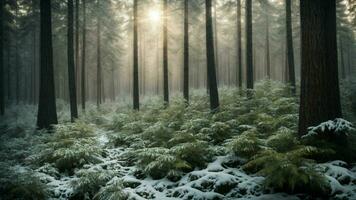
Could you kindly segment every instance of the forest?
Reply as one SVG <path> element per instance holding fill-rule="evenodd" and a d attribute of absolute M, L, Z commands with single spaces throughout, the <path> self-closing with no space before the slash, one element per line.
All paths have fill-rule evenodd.
<path fill-rule="evenodd" d="M 317 199 L 356 200 L 356 0 L 0 0 L 0 200 L 236 200 L 312 200 Z"/>

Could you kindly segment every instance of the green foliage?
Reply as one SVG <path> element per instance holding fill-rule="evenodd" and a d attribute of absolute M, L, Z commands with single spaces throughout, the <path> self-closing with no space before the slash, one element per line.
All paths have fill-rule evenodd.
<path fill-rule="evenodd" d="M 229 141 L 227 145 L 228 147 L 235 155 L 248 158 L 253 156 L 257 154 L 261 149 L 262 144 L 259 140 L 257 136 L 257 132 L 256 129 L 251 129 L 249 130 L 244 132 L 240 135 L 235 137 L 230 141 Z"/>
<path fill-rule="evenodd" d="M 55 128 L 55 133 L 51 136 L 49 140 L 43 149 L 35 149 L 41 151 L 39 156 L 34 160 L 41 164 L 46 163 L 54 163 L 57 168 L 61 171 L 67 171 L 71 173 L 75 168 L 79 168 L 85 164 L 92 163 L 96 163 L 100 161 L 98 158 L 101 155 L 102 151 L 98 144 L 97 140 L 93 137 L 95 136 L 94 130 L 92 125 L 89 125 L 79 121 L 78 122 L 70 124 L 57 125 Z"/>
<path fill-rule="evenodd" d="M 115 178 L 109 182 L 106 186 L 101 188 L 97 194 L 95 195 L 93 199 L 98 200 L 124 200 L 128 199 L 128 195 L 124 192 L 123 191 L 123 186 L 122 181 L 121 181 L 116 178 Z"/>
<path fill-rule="evenodd" d="M 284 127 L 282 127 L 277 133 L 269 137 L 266 142 L 268 147 L 272 148 L 278 152 L 285 152 L 289 150 L 294 148 L 298 143 L 297 139 L 295 136 L 293 131 Z"/>
<path fill-rule="evenodd" d="M 47 199 L 49 195 L 48 193 L 48 189 L 46 185 L 40 181 L 39 177 L 35 175 L 34 171 L 23 170 L 19 171 L 11 169 L 8 169 L 9 165 L 8 163 L 1 163 L 0 166 L 1 167 L 0 174 L 0 199 L 9 200 L 15 199 L 32 200 L 43 200 Z"/>
<path fill-rule="evenodd" d="M 210 138 L 208 139 L 214 143 L 214 144 L 218 144 L 224 141 L 232 136 L 232 131 L 230 125 L 226 123 L 220 122 L 215 122 L 209 127 L 211 128 L 205 128 L 201 129 L 201 133 L 204 134 Z"/>
<path fill-rule="evenodd" d="M 149 141 L 148 143 L 150 147 L 162 147 L 167 145 L 167 141 L 171 139 L 172 138 L 173 130 L 170 128 L 169 128 L 161 122 L 158 122 L 153 125 L 147 128 L 142 134 L 142 138 Z"/>
<path fill-rule="evenodd" d="M 161 147 L 154 147 L 135 151 L 134 154 L 136 158 L 136 164 L 147 174 L 151 176 L 156 179 L 162 178 L 166 176 L 174 176 L 179 175 L 181 170 L 191 169 L 191 166 L 185 161 L 179 158 L 169 149 Z"/>
<path fill-rule="evenodd" d="M 306 159 L 305 157 L 309 156 L 318 151 L 315 147 L 303 146 L 295 150 L 284 153 L 279 153 L 273 150 L 266 150 L 257 155 L 253 160 L 244 165 L 244 170 L 258 170 L 258 173 L 266 177 L 264 183 L 266 187 L 272 188 L 278 191 L 283 191 L 292 193 L 297 192 L 305 192 L 317 195 L 324 195 L 328 193 L 328 184 L 325 177 L 317 171 L 312 160 Z"/>
<path fill-rule="evenodd" d="M 71 183 L 73 187 L 73 195 L 77 198 L 81 198 L 88 197 L 92 198 L 99 190 L 101 187 L 105 186 L 105 184 L 116 174 L 113 172 L 108 170 L 104 170 L 100 168 L 92 168 L 90 169 L 84 169 L 80 170 L 75 174 L 79 177 Z"/>
<path fill-rule="evenodd" d="M 212 160 L 214 153 L 213 148 L 211 148 L 208 142 L 202 141 L 194 141 L 196 142 L 192 142 L 182 143 L 173 147 L 170 151 L 174 153 L 174 155 L 188 163 L 189 163 L 190 168 L 200 167 L 204 167 L 208 162 Z"/>

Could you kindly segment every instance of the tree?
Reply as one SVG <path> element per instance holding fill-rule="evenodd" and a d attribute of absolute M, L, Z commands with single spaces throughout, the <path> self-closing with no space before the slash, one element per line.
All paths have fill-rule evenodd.
<path fill-rule="evenodd" d="M 163 84 L 164 100 L 165 104 L 169 104 L 169 90 L 168 71 L 168 0 L 163 0 Z"/>
<path fill-rule="evenodd" d="M 73 24 L 74 20 L 73 9 L 73 0 L 68 0 L 67 4 L 68 6 L 68 25 L 67 30 L 68 28 L 67 38 L 68 46 L 67 44 L 68 65 L 68 72 L 69 88 L 70 104 L 71 116 L 71 120 L 73 123 L 75 119 L 78 118 L 77 103 L 76 85 L 75 78 L 75 72 L 74 51 L 74 45 L 73 40 L 74 42 L 73 34 L 74 36 Z"/>
<path fill-rule="evenodd" d="M 38 109 L 37 124 L 38 129 L 49 129 L 54 124 L 58 124 L 56 109 L 55 89 L 54 82 L 53 57 L 52 37 L 51 6 L 51 0 L 40 0 L 40 11 L 41 25 L 40 32 L 41 38 L 40 53 L 41 57 L 40 64 L 40 93 Z"/>
<path fill-rule="evenodd" d="M 79 77 L 80 73 L 79 66 L 79 32 L 80 34 L 79 25 L 79 8 L 80 4 L 79 0 L 75 0 L 75 56 L 76 78 L 76 84 L 79 84 Z M 77 91 L 79 95 L 79 87 L 77 87 L 78 90 Z"/>
<path fill-rule="evenodd" d="M 83 6 L 83 20 L 82 41 L 83 39 L 82 46 L 82 60 L 81 77 L 81 95 L 82 105 L 82 109 L 85 110 L 86 105 L 86 0 L 82 0 Z"/>
<path fill-rule="evenodd" d="M 252 35 L 252 0 L 246 0 L 246 6 L 245 4 L 246 9 L 245 14 L 246 12 L 246 23 L 245 21 L 246 27 L 246 65 L 247 77 L 246 75 L 247 81 L 247 89 L 253 89 L 254 87 L 254 77 L 253 62 Z"/>
<path fill-rule="evenodd" d="M 265 27 L 266 31 L 265 40 L 266 47 L 265 45 L 266 51 L 266 64 L 267 78 L 270 79 L 271 77 L 271 72 L 270 55 L 270 33 L 269 22 L 270 24 L 269 15 L 269 6 L 270 6 L 268 1 L 266 1 L 265 3 L 264 1 L 265 15 Z"/>
<path fill-rule="evenodd" d="M 100 7 L 99 0 L 97 2 L 97 107 L 99 107 L 101 103 L 102 95 L 102 77 L 101 60 L 101 22 L 100 13 L 99 11 Z"/>
<path fill-rule="evenodd" d="M 213 28 L 212 17 L 212 0 L 207 0 L 205 1 L 206 13 L 206 47 L 207 65 L 208 77 L 207 77 L 209 85 L 210 102 L 210 106 L 212 111 L 216 111 L 219 107 L 219 98 L 217 85 L 216 72 L 215 63 L 214 42 Z"/>
<path fill-rule="evenodd" d="M 291 4 L 291 0 L 286 0 L 285 4 L 286 8 L 286 35 L 287 49 L 286 47 L 287 55 L 287 64 L 288 78 L 287 78 L 292 88 L 292 94 L 296 95 L 296 86 L 295 73 L 294 54 L 293 36 L 292 27 L 292 17 Z"/>
<path fill-rule="evenodd" d="M 238 62 L 237 64 L 238 70 L 235 70 L 239 73 L 236 75 L 237 83 L 239 84 L 237 84 L 240 89 L 242 88 L 242 39 L 241 32 L 242 34 L 241 28 L 242 30 L 241 21 L 241 0 L 237 0 L 237 4 L 236 8 L 237 14 L 237 58 Z"/>
<path fill-rule="evenodd" d="M 140 105 L 139 104 L 139 78 L 138 63 L 138 0 L 134 0 L 134 22 L 133 41 L 133 107 L 135 110 L 139 110 Z"/>
<path fill-rule="evenodd" d="M 187 102 L 189 102 L 189 9 L 188 4 L 189 6 L 189 0 L 184 0 L 184 64 L 183 90 L 184 97 Z"/>
<path fill-rule="evenodd" d="M 3 48 L 4 36 L 3 31 L 4 33 L 4 27 L 3 23 L 4 19 L 4 1 L 2 0 L 0 0 L 0 115 L 4 115 L 5 109 L 5 98 L 4 83 L 5 75 L 4 77 L 3 54 Z"/>
<path fill-rule="evenodd" d="M 306 135 L 308 127 L 317 125 L 328 120 L 332 120 L 336 118 L 342 117 L 340 101 L 338 73 L 337 51 L 336 32 L 336 9 L 335 0 L 302 0 L 300 5 L 301 15 L 301 47 L 302 51 L 301 88 L 300 109 L 299 128 L 299 135 Z"/>

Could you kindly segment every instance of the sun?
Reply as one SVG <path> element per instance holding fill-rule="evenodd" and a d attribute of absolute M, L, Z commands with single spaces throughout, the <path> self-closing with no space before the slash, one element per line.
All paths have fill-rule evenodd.
<path fill-rule="evenodd" d="M 157 10 L 153 9 L 155 10 L 150 10 L 148 14 L 149 19 L 153 22 L 159 22 L 161 18 L 161 14 L 159 10 Z"/>

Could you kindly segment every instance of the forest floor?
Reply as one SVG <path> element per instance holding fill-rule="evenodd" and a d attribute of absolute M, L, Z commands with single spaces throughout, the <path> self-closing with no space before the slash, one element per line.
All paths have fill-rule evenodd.
<path fill-rule="evenodd" d="M 298 100 L 289 94 L 288 87 L 280 83 L 265 81 L 258 84 L 252 98 L 245 98 L 243 92 L 227 88 L 220 90 L 221 106 L 219 112 L 211 115 L 205 91 L 194 91 L 188 107 L 181 98 L 174 98 L 168 108 L 163 108 L 163 102 L 156 97 L 145 99 L 142 108 L 139 112 L 132 111 L 129 103 L 105 103 L 98 109 L 92 104 L 76 123 L 69 123 L 68 106 L 63 102 L 57 102 L 60 124 L 51 132 L 35 131 L 36 107 L 27 105 L 12 107 L 0 123 L 0 199 L 131 199 L 135 200 L 148 199 L 191 199 L 195 200 L 240 199 L 356 199 L 356 167 L 353 160 L 337 154 L 335 149 L 313 145 L 296 137 L 298 114 Z M 354 133 L 353 126 L 346 121 L 341 119 L 324 124 L 321 128 L 334 126 Z M 348 100 L 349 92 L 344 93 L 343 107 L 351 106 Z M 345 113 L 346 120 L 355 122 L 355 113 Z"/>

